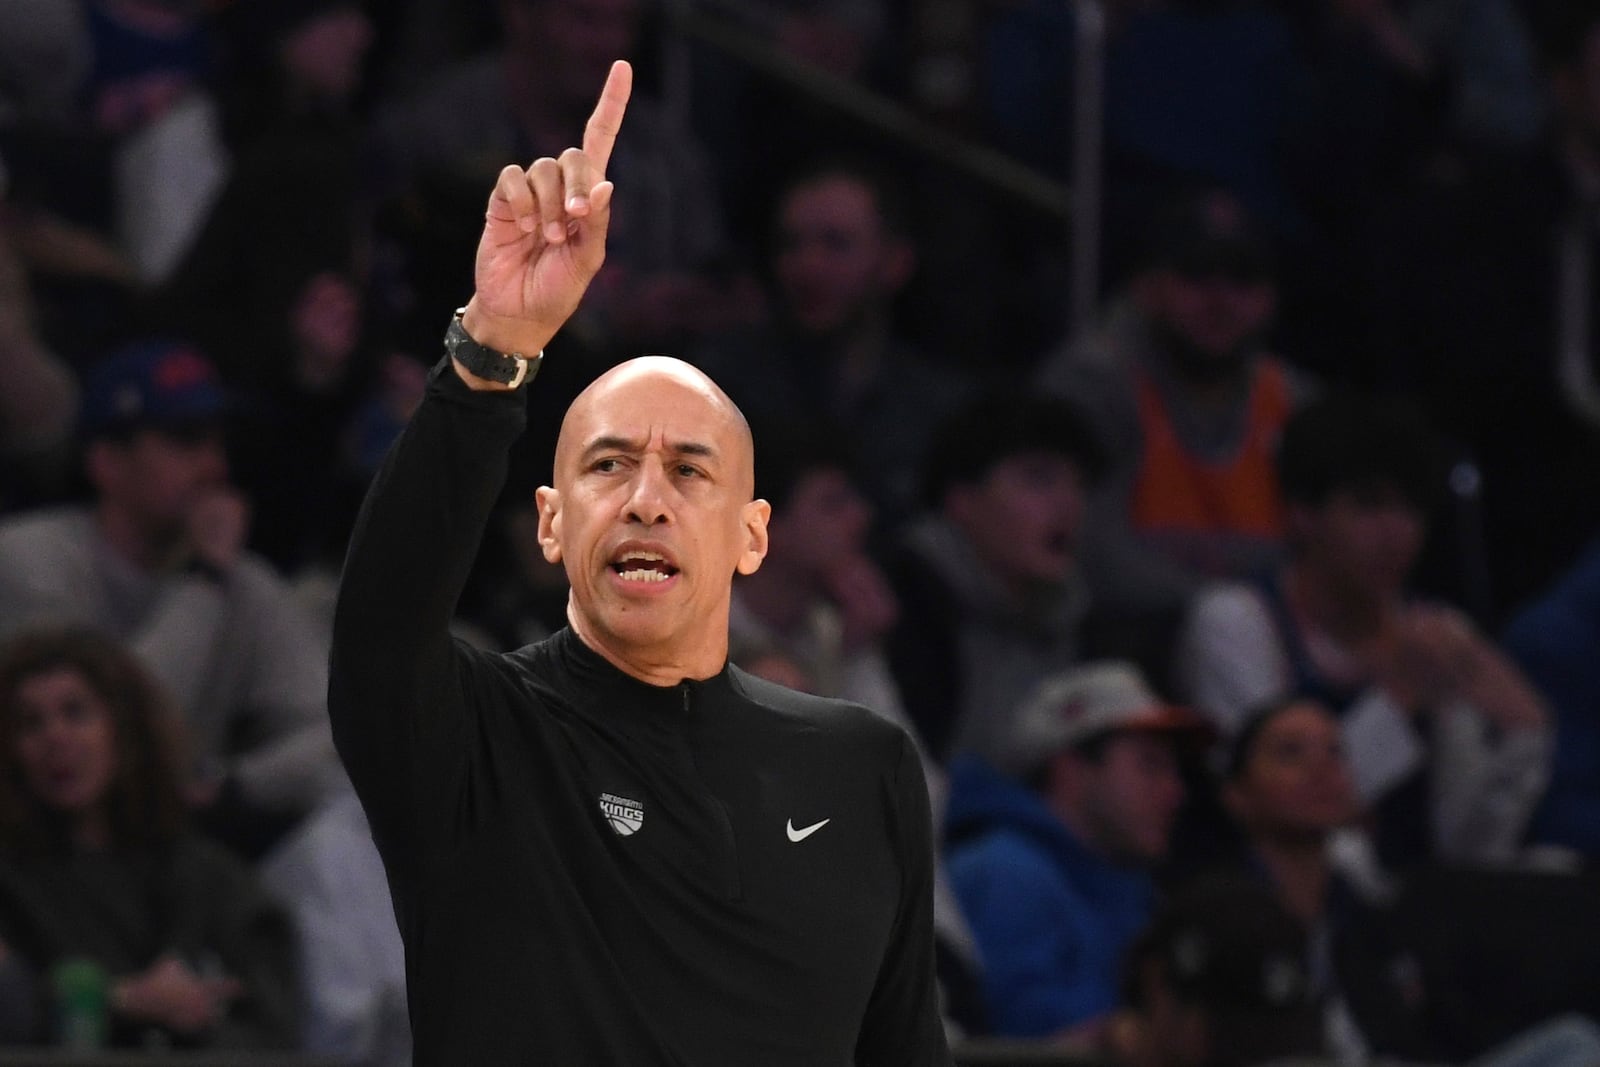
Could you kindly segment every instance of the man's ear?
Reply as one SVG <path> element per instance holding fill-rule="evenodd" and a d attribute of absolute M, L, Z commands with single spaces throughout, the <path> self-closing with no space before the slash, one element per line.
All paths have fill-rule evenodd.
<path fill-rule="evenodd" d="M 738 574 L 748 575 L 754 573 L 760 566 L 768 550 L 769 544 L 768 524 L 771 516 L 771 506 L 765 499 L 755 499 L 744 505 L 741 514 L 741 520 L 747 534 L 747 543 L 736 564 Z"/>
<path fill-rule="evenodd" d="M 535 493 L 535 500 L 538 512 L 538 537 L 542 553 L 546 561 L 552 564 L 560 563 L 562 556 L 560 538 L 560 492 L 548 486 L 540 486 Z"/>

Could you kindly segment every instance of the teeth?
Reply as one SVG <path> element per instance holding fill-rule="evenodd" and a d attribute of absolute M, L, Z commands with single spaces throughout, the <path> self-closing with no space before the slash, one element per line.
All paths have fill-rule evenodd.
<path fill-rule="evenodd" d="M 661 582 L 667 580 L 668 576 L 664 572 L 648 569 L 621 570 L 620 575 L 623 579 L 628 581 Z"/>
<path fill-rule="evenodd" d="M 638 550 L 640 551 L 631 551 L 627 553 L 620 558 L 619 562 L 636 561 L 643 561 L 660 562 L 666 560 L 663 555 L 648 551 Z"/>

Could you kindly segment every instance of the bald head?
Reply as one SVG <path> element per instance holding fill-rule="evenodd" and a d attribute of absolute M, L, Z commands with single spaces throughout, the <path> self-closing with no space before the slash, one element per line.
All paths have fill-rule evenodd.
<path fill-rule="evenodd" d="M 691 364 L 669 356 L 645 356 L 626 361 L 601 375 L 581 392 L 567 410 L 560 429 L 554 459 L 554 484 L 558 489 L 572 477 L 575 462 L 599 443 L 645 442 L 658 431 L 665 432 L 671 445 L 693 451 L 711 450 L 724 458 L 729 470 L 737 476 L 741 493 L 746 499 L 754 494 L 753 436 L 744 414 L 712 379 Z"/>

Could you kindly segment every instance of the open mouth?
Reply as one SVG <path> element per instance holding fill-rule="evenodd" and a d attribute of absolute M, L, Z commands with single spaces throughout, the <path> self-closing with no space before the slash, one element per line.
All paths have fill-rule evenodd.
<path fill-rule="evenodd" d="M 611 569 L 625 581 L 649 583 L 665 582 L 678 573 L 678 568 L 663 554 L 649 550 L 629 549 L 619 554 L 610 564 Z"/>

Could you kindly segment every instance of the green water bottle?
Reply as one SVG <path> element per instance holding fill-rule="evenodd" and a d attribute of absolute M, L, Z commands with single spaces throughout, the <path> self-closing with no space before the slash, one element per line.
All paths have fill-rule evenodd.
<path fill-rule="evenodd" d="M 104 968 L 95 961 L 84 958 L 68 958 L 60 961 L 52 968 L 50 976 L 55 999 L 57 1043 L 63 1047 L 76 1050 L 91 1050 L 105 1047 L 107 1039 L 109 978 Z"/>

